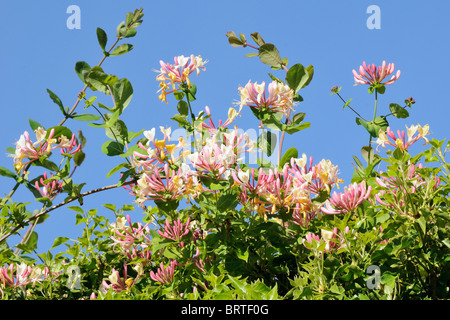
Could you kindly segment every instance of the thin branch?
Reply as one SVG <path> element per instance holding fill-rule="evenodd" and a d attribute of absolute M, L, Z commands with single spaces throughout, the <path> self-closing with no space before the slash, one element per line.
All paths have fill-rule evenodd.
<path fill-rule="evenodd" d="M 54 210 L 72 202 L 79 199 L 89 195 L 108 190 L 114 189 L 119 187 L 129 185 L 137 182 L 133 180 L 124 183 L 120 185 L 116 184 L 103 187 L 91 190 L 69 199 L 65 201 L 51 207 L 39 213 L 34 216 L 22 221 L 20 225 L 16 227 L 7 234 L 0 239 L 0 243 L 1 243 L 19 230 L 25 225 Z"/>

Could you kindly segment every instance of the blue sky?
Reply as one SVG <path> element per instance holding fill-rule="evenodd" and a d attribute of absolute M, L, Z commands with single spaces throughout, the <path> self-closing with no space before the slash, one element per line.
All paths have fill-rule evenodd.
<path fill-rule="evenodd" d="M 370 119 L 373 111 L 373 96 L 368 94 L 366 86 L 354 86 L 352 71 L 365 61 L 369 63 L 394 62 L 402 74 L 395 84 L 387 87 L 386 94 L 379 96 L 379 114 L 387 114 L 389 102 L 401 103 L 411 95 L 416 101 L 408 119 L 389 118 L 392 129 L 402 129 L 412 124 L 429 124 L 432 138 L 443 139 L 449 136 L 449 105 L 447 95 L 450 47 L 448 17 L 450 1 L 366 1 L 356 0 L 336 1 L 327 0 L 313 1 L 197 1 L 61 1 L 49 1 L 1 1 L 0 6 L 0 26 L 3 36 L 0 54 L 0 94 L 2 98 L 0 124 L 0 150 L 12 147 L 24 130 L 30 130 L 27 119 L 32 118 L 49 128 L 62 120 L 58 108 L 48 97 L 47 88 L 56 93 L 66 105 L 71 107 L 83 85 L 73 70 L 77 61 L 86 61 L 92 66 L 97 64 L 102 54 L 96 38 L 96 28 L 100 27 L 106 31 L 112 44 L 117 25 L 124 20 L 126 12 L 142 7 L 145 14 L 143 24 L 139 27 L 137 36 L 126 40 L 135 47 L 128 54 L 108 59 L 103 66 L 105 71 L 130 80 L 134 89 L 133 98 L 122 118 L 132 132 L 162 126 L 177 126 L 169 119 L 176 111 L 176 103 L 172 97 L 167 105 L 159 101 L 156 93 L 158 87 L 153 70 L 159 68 L 159 60 L 173 62 L 173 56 L 195 54 L 208 60 L 207 71 L 192 79 L 198 87 L 197 99 L 192 107 L 196 113 L 209 105 L 215 120 L 226 118 L 228 108 L 239 99 L 237 88 L 250 80 L 269 82 L 268 72 L 284 78 L 283 71 L 273 71 L 255 58 L 243 57 L 253 49 L 234 48 L 229 45 L 225 35 L 228 30 L 243 33 L 250 39 L 250 33 L 259 32 L 265 41 L 275 44 L 283 57 L 288 57 L 291 65 L 298 63 L 315 66 L 314 80 L 300 93 L 305 100 L 296 107 L 297 112 L 304 112 L 311 127 L 295 135 L 286 137 L 284 150 L 292 146 L 318 161 L 325 157 L 339 166 L 342 178 L 348 185 L 352 175 L 352 155 L 360 155 L 360 148 L 368 143 L 368 135 L 363 128 L 355 124 L 355 115 L 349 110 L 343 111 L 341 101 L 335 96 L 330 96 L 330 88 L 335 85 L 342 87 L 341 95 L 346 99 L 353 98 L 351 106 Z M 74 178 L 79 182 L 87 181 L 84 191 L 115 183 L 114 178 L 106 179 L 106 173 L 118 163 L 118 159 L 107 157 L 99 150 L 106 138 L 102 129 L 88 127 L 86 122 L 72 121 L 65 124 L 75 132 L 82 130 L 88 141 L 85 149 L 87 159 Z M 76 216 L 73 211 L 63 208 L 53 212 L 48 220 L 37 228 L 39 235 L 39 250 L 46 251 L 57 236 L 78 237 L 81 229 L 73 227 Z M 110 211 L 101 207 L 102 202 L 120 205 L 134 200 L 122 189 L 105 192 L 85 199 L 84 209 L 96 208 L 111 219 Z M 370 5 L 378 5 L 381 11 L 381 29 L 368 30 L 366 22 L 370 15 L 366 11 Z M 70 15 L 66 11 L 70 5 L 78 5 L 81 11 L 81 29 L 67 29 L 66 22 Z M 235 122 L 244 129 L 255 128 L 258 124 L 249 110 L 244 110 L 243 116 Z M 25 202 L 33 201 L 28 190 L 19 189 L 14 200 Z M 14 182 L 2 177 L 2 195 L 10 191 Z M 0 166 L 12 168 L 12 159 L 0 156 Z M 109 103 L 110 99 L 88 91 L 88 96 L 97 95 L 100 102 Z M 133 221 L 141 220 L 142 210 L 133 212 Z M 39 207 L 33 202 L 28 210 Z M 421 150 L 421 146 L 415 145 L 412 150 Z"/>

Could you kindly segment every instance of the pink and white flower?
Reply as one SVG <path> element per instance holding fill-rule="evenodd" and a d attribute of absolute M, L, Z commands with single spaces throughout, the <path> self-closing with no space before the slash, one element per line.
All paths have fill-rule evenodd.
<path fill-rule="evenodd" d="M 265 87 L 265 82 L 260 83 L 262 84 L 248 82 L 246 86 L 238 88 L 241 100 L 240 103 L 241 107 L 245 105 L 254 108 L 259 108 L 276 112 L 281 112 L 287 115 L 293 109 L 294 101 L 293 102 L 294 95 L 294 91 L 286 85 L 276 81 L 272 81 L 268 86 L 268 94 L 266 94 Z"/>
<path fill-rule="evenodd" d="M 390 145 L 400 149 L 402 151 L 406 151 L 412 145 L 420 139 L 424 139 L 426 145 L 428 143 L 428 139 L 424 136 L 429 135 L 429 126 L 428 124 L 422 127 L 419 123 L 418 125 L 412 125 L 408 128 L 406 125 L 406 137 L 404 131 L 397 130 L 397 137 L 390 127 L 387 127 L 386 132 L 380 129 L 378 138 L 375 142 L 378 144 L 377 151 L 381 145 L 384 149 L 386 145 Z"/>
<path fill-rule="evenodd" d="M 33 143 L 30 138 L 30 134 L 26 131 L 22 134 L 20 138 L 16 143 L 16 147 L 15 154 L 11 155 L 14 159 L 14 166 L 19 173 L 28 164 L 40 159 L 43 155 L 48 154 L 54 149 L 58 147 L 58 145 L 54 146 L 57 140 L 53 139 L 55 130 L 51 129 L 48 137 L 46 139 L 47 131 L 40 127 L 35 131 L 37 141 Z M 22 162 L 26 158 L 30 161 Z"/>
<path fill-rule="evenodd" d="M 399 69 L 388 81 L 382 82 L 384 80 L 389 76 L 394 73 L 395 68 L 395 64 L 391 63 L 387 64 L 383 61 L 382 65 L 378 67 L 374 65 L 376 64 L 368 65 L 364 62 L 359 69 L 359 73 L 355 70 L 352 71 L 356 85 L 357 84 L 379 85 L 378 84 L 384 85 L 388 85 L 392 84 L 397 80 L 398 80 L 401 74 Z"/>
<path fill-rule="evenodd" d="M 164 267 L 163 263 L 161 263 L 159 269 L 158 267 L 156 274 L 152 271 L 150 271 L 150 278 L 153 280 L 165 285 L 169 284 L 173 281 L 173 277 L 175 272 L 175 269 L 178 264 L 176 260 L 171 260 L 168 266 Z"/>
<path fill-rule="evenodd" d="M 178 219 L 171 224 L 167 218 L 165 221 L 164 227 L 163 231 L 159 230 L 157 230 L 158 234 L 165 238 L 178 242 L 180 242 L 182 238 L 188 234 L 190 230 L 190 218 L 188 218 L 185 224 L 181 223 L 181 221 L 179 217 Z M 180 245 L 183 246 L 183 242 L 181 242 Z"/>
<path fill-rule="evenodd" d="M 157 92 L 161 92 L 159 99 L 167 103 L 166 96 L 171 93 L 178 90 L 177 85 L 186 84 L 189 88 L 190 82 L 189 75 L 196 71 L 197 77 L 201 70 L 205 70 L 204 65 L 208 62 L 203 60 L 201 56 L 190 55 L 190 57 L 185 57 L 183 55 L 174 57 L 174 64 L 165 63 L 162 59 L 160 62 L 161 69 L 160 67 L 159 73 L 156 78 L 157 81 L 160 81 L 160 90 Z M 173 87 L 170 90 L 170 84 Z"/>
<path fill-rule="evenodd" d="M 337 214 L 348 213 L 353 211 L 365 200 L 370 196 L 372 189 L 370 185 L 367 189 L 365 182 L 358 183 L 360 184 L 354 183 L 346 187 L 344 193 L 338 193 L 334 192 L 329 200 L 325 201 L 325 206 L 321 209 L 323 213 L 328 214 Z"/>

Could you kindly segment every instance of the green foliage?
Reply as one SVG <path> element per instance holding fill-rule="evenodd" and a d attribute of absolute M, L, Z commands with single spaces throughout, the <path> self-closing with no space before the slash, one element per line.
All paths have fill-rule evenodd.
<path fill-rule="evenodd" d="M 0 258 L 3 272 L 22 284 L 2 276 L 1 299 L 98 299 L 102 300 L 197 299 L 273 300 L 278 299 L 338 300 L 449 299 L 450 276 L 449 225 L 450 166 L 446 159 L 450 141 L 431 139 L 427 148 L 416 154 L 396 140 L 382 158 L 370 143 L 390 126 L 386 118 L 391 115 L 404 120 L 410 114 L 395 102 L 389 105 L 390 114 L 377 117 L 377 99 L 372 122 L 359 115 L 356 122 L 369 133 L 370 144 L 360 149 L 366 165 L 354 155 L 355 169 L 352 182 L 368 185 L 370 194 L 355 207 L 340 214 L 325 214 L 320 210 L 331 200 L 334 184 L 324 182 L 332 174 L 304 162 L 293 145 L 282 156 L 283 139 L 277 140 L 278 135 L 293 134 L 310 127 L 304 121 L 306 113 L 272 111 L 268 106 L 252 107 L 249 114 L 255 117 L 262 129 L 256 142 L 256 149 L 270 158 L 278 147 L 279 157 L 276 165 L 261 156 L 254 171 L 243 161 L 236 161 L 233 173 L 220 172 L 221 168 L 205 169 L 198 167 L 195 175 L 181 178 L 182 165 L 173 151 L 176 146 L 166 137 L 151 141 L 153 133 L 144 130 L 130 131 L 121 116 L 132 105 L 133 87 L 128 79 L 117 77 L 105 71 L 99 64 L 91 68 L 87 62 L 76 62 L 75 71 L 85 87 L 72 109 L 65 108 L 58 95 L 46 90 L 64 117 L 61 124 L 49 128 L 45 137 L 35 144 L 38 156 L 19 170 L 0 167 L 0 175 L 17 183 L 0 201 Z M 295 102 L 304 100 L 298 93 L 313 80 L 314 67 L 298 63 L 288 68 L 288 59 L 282 57 L 274 44 L 266 43 L 258 32 L 250 34 L 256 46 L 249 44 L 244 34 L 226 33 L 230 46 L 255 49 L 247 57 L 258 57 L 263 64 L 286 72 L 285 82 L 269 73 L 270 79 L 288 86 Z M 105 140 L 101 147 L 102 153 L 119 161 L 105 171 L 106 177 L 117 180 L 116 184 L 84 192 L 85 183 L 76 182 L 75 169 L 84 163 L 86 139 L 80 129 L 77 136 L 63 123 L 67 120 L 87 121 L 89 127 L 98 128 Z M 185 81 L 174 93 L 176 113 L 172 119 L 189 135 L 204 135 L 210 116 L 202 112 L 195 116 L 192 107 L 199 93 L 195 84 Z M 295 176 L 326 185 L 309 201 L 289 204 L 287 175 L 277 175 L 276 191 L 268 195 L 255 186 L 262 174 L 287 173 L 297 165 L 301 167 Z M 73 239 L 63 235 L 56 238 L 48 252 L 37 252 L 39 237 L 34 226 L 45 221 L 52 211 L 65 206 L 68 221 L 83 228 L 81 234 Z M 130 44 L 117 45 L 120 40 L 134 37 L 143 17 L 141 9 L 127 13 L 126 18 L 116 29 L 116 42 L 107 50 L 108 36 L 103 29 L 97 27 L 96 34 L 104 59 L 125 54 L 134 47 Z M 118 187 L 125 187 L 135 194 L 138 205 L 125 204 L 121 207 L 108 203 L 99 208 L 85 208 L 82 198 Z M 29 203 L 14 202 L 12 196 L 20 186 L 25 186 L 41 208 L 30 212 Z M 217 141 L 238 140 L 225 125 L 215 130 Z M 97 96 L 86 97 L 92 93 L 103 93 L 113 99 L 113 105 L 109 107 L 97 102 Z M 157 193 L 142 194 L 147 178 L 161 187 Z M 65 141 L 63 152 L 49 152 L 50 131 L 53 146 Z M 385 94 L 386 86 L 378 84 L 369 86 L 369 93 Z M 81 100 L 91 112 L 78 114 L 74 111 Z M 33 132 L 43 128 L 37 121 L 28 119 Z M 203 147 L 202 140 L 194 140 L 190 146 L 196 151 Z M 19 273 L 28 265 L 33 271 L 24 278 Z M 51 174 L 34 173 L 34 166 L 48 170 Z M 9 236 L 19 234 L 24 237 L 15 244 Z M 228 149 L 238 158 L 239 144 Z M 350 100 L 344 102 L 344 109 L 355 111 L 350 105 Z M 154 162 L 163 163 L 163 168 L 154 169 Z M 106 218 L 106 211 L 115 215 L 112 221 Z M 408 98 L 404 103 L 410 108 L 414 101 Z M 54 205 L 58 195 L 63 195 L 63 201 Z M 180 189 L 190 191 L 180 196 L 176 194 Z M 331 91 L 338 96 L 341 89 L 336 87 Z M 216 151 L 208 149 L 209 161 Z M 299 187 L 294 193 L 306 191 Z M 10 265 L 15 274 L 8 273 Z M 8 149 L 12 156 L 16 149 Z"/>

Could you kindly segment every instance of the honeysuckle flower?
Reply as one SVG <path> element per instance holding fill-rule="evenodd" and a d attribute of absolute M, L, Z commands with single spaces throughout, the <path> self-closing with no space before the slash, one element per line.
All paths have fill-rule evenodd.
<path fill-rule="evenodd" d="M 300 159 L 291 158 L 289 171 L 292 173 L 299 184 L 305 184 L 307 189 L 314 194 L 319 194 L 324 191 L 330 192 L 332 186 L 342 183 L 342 180 L 338 178 L 338 166 L 332 164 L 330 160 L 323 159 L 317 164 L 313 166 L 313 157 L 309 157 L 309 167 L 307 164 L 307 157 L 304 153 Z"/>
<path fill-rule="evenodd" d="M 127 264 L 125 261 L 123 264 L 124 268 L 123 273 L 123 278 L 120 277 L 120 274 L 118 270 L 112 269 L 111 274 L 108 278 L 109 282 L 110 280 L 110 284 L 109 284 L 104 280 L 102 283 L 103 289 L 104 287 L 107 291 L 111 286 L 114 291 L 118 292 L 125 291 L 129 292 L 129 291 L 139 278 L 140 277 L 139 272 L 135 279 L 131 278 L 128 278 L 127 269 Z"/>
<path fill-rule="evenodd" d="M 59 146 L 52 146 L 57 142 L 53 138 L 55 130 L 51 129 L 49 135 L 46 139 L 47 133 L 42 127 L 38 127 L 35 131 L 37 141 L 33 143 L 30 138 L 29 133 L 26 131 L 22 134 L 20 138 L 16 143 L 16 147 L 15 154 L 10 156 L 14 158 L 14 166 L 18 172 L 22 171 L 26 165 L 30 163 L 40 159 L 43 155 L 48 154 L 55 148 Z M 30 161 L 22 162 L 26 158 Z"/>
<path fill-rule="evenodd" d="M 170 239 L 177 242 L 180 242 L 183 237 L 189 233 L 190 218 L 188 218 L 185 224 L 181 223 L 181 221 L 179 217 L 178 219 L 171 224 L 168 219 L 165 220 L 164 229 L 163 231 L 159 230 L 157 230 L 158 234 L 165 238 Z M 183 246 L 183 242 L 181 242 L 181 246 Z"/>
<path fill-rule="evenodd" d="M 46 183 L 45 182 L 48 178 L 47 172 L 44 172 L 43 176 L 39 180 L 35 181 L 35 185 L 36 189 L 40 192 L 43 197 L 52 198 L 54 198 L 62 189 L 64 181 L 54 180 L 52 180 Z M 54 177 L 52 173 L 50 179 Z"/>
<path fill-rule="evenodd" d="M 180 137 L 177 144 L 172 143 L 171 134 L 171 128 L 165 128 L 161 126 L 160 130 L 164 135 L 162 140 L 155 139 L 155 128 L 143 132 L 148 141 L 144 146 L 140 141 L 138 145 L 142 151 L 133 151 L 133 160 L 138 169 L 151 172 L 156 166 L 168 163 L 173 164 L 185 156 L 181 150 L 185 150 L 185 143 L 184 138 Z M 179 151 L 180 155 L 176 155 Z"/>
<path fill-rule="evenodd" d="M 198 247 L 196 248 L 196 252 L 192 259 L 194 261 L 194 265 L 202 272 L 206 272 L 205 265 L 205 261 L 201 260 L 200 257 L 201 252 L 200 251 Z"/>
<path fill-rule="evenodd" d="M 153 172 L 150 174 L 143 173 L 137 182 L 138 188 L 135 190 L 138 197 L 138 202 L 141 203 L 146 200 L 174 200 L 183 196 L 185 188 L 185 184 L 179 171 L 170 169 L 169 165 L 166 163 L 163 168 L 155 168 Z"/>
<path fill-rule="evenodd" d="M 307 232 L 309 233 L 306 233 L 305 238 L 302 239 L 302 243 L 305 247 L 309 249 L 307 245 L 305 245 L 305 242 L 308 242 L 309 244 L 313 244 L 313 239 L 317 241 L 318 242 L 320 242 L 320 237 L 317 235 L 311 232 Z"/>
<path fill-rule="evenodd" d="M 305 228 L 307 228 L 312 220 L 322 214 L 321 209 L 323 203 L 317 202 L 313 202 L 312 200 L 308 200 L 301 203 L 297 203 L 293 210 L 292 217 L 292 222 Z"/>
<path fill-rule="evenodd" d="M 324 252 L 329 252 L 333 251 L 337 243 L 333 241 L 333 240 L 337 238 L 337 229 L 336 226 L 333 230 L 333 231 L 324 230 L 322 229 L 321 231 L 321 235 L 322 239 L 326 242 L 326 246 L 325 247 Z"/>
<path fill-rule="evenodd" d="M 160 62 L 161 69 L 160 67 L 159 73 L 156 78 L 157 81 L 160 81 L 160 90 L 157 92 L 161 92 L 159 99 L 167 103 L 166 96 L 171 93 L 178 90 L 180 85 L 186 85 L 190 88 L 190 81 L 189 76 L 195 71 L 198 77 L 200 71 L 207 69 L 203 66 L 209 61 L 204 61 L 201 56 L 196 56 L 192 55 L 189 57 L 185 57 L 182 55 L 174 57 L 174 64 L 165 63 L 162 59 Z M 172 89 L 169 88 L 171 84 Z"/>
<path fill-rule="evenodd" d="M 294 100 L 294 91 L 286 85 L 276 81 L 272 81 L 268 86 L 268 95 L 266 95 L 265 86 L 265 82 L 260 83 L 262 84 L 248 82 L 246 86 L 238 88 L 240 95 L 240 103 L 241 107 L 245 105 L 254 108 L 265 110 L 270 110 L 276 112 L 281 112 L 287 115 L 289 111 L 293 110 Z"/>
<path fill-rule="evenodd" d="M 148 224 L 144 225 L 137 223 L 135 228 L 131 222 L 131 219 L 129 215 L 126 217 L 117 216 L 116 223 L 110 225 L 111 234 L 112 232 L 111 238 L 113 241 L 113 248 L 120 247 L 119 253 L 120 252 L 126 255 L 131 259 L 133 259 L 137 257 L 149 259 L 151 254 L 148 248 L 151 244 L 150 230 L 149 229 Z M 126 221 L 128 222 L 128 226 L 126 225 Z"/>
<path fill-rule="evenodd" d="M 73 134 L 70 141 L 67 137 L 66 138 L 63 134 L 58 140 L 59 140 L 59 145 L 61 154 L 72 154 L 72 155 L 80 151 L 82 146 L 82 145 L 77 143 L 76 139 L 75 134 Z"/>
<path fill-rule="evenodd" d="M 228 113 L 228 117 L 226 121 L 222 122 L 220 119 L 217 128 L 211 118 L 208 119 L 208 123 L 204 122 L 206 121 L 201 122 L 201 128 L 207 129 L 211 135 L 215 134 L 220 128 L 225 128 L 229 125 L 232 124 L 236 117 L 240 114 L 242 107 L 242 105 L 238 112 L 235 108 L 229 108 Z M 207 115 L 211 117 L 211 112 L 209 107 L 207 106 L 206 105 L 205 110 Z"/>
<path fill-rule="evenodd" d="M 260 193 L 259 197 L 255 199 L 256 204 L 259 205 L 257 212 L 266 220 L 267 218 L 267 214 L 286 213 L 292 213 L 295 208 L 306 207 L 310 200 L 310 192 L 305 188 L 305 184 L 299 184 L 289 170 L 289 166 L 285 165 L 283 169 L 279 171 L 277 168 L 271 173 L 269 172 L 270 181 L 265 184 L 265 188 Z M 263 205 L 267 208 L 264 209 Z"/>
<path fill-rule="evenodd" d="M 158 267 L 156 274 L 152 271 L 150 271 L 150 278 L 155 281 L 159 282 L 164 285 L 166 285 L 172 282 L 175 271 L 175 269 L 177 265 L 178 264 L 176 260 L 171 260 L 168 266 L 164 267 L 163 263 L 161 263 L 159 269 Z"/>
<path fill-rule="evenodd" d="M 348 213 L 353 211 L 365 200 L 369 197 L 372 189 L 370 185 L 367 189 L 365 182 L 358 183 L 354 183 L 345 188 L 345 192 L 341 193 L 334 192 L 329 200 L 325 201 L 325 207 L 322 207 L 322 212 L 326 214 L 335 214 Z"/>
<path fill-rule="evenodd" d="M 316 249 L 320 248 L 325 245 L 321 251 L 323 253 L 331 253 L 336 251 L 346 246 L 343 237 L 343 233 L 338 234 L 338 230 L 335 226 L 332 231 L 328 230 L 321 229 L 320 237 L 317 235 L 310 232 L 306 234 L 304 239 L 302 239 L 302 242 L 305 247 L 309 249 Z M 347 226 L 344 231 L 345 234 L 349 232 L 349 228 Z M 314 244 L 315 239 L 317 247 L 314 248 L 310 245 Z"/>
<path fill-rule="evenodd" d="M 31 283 L 36 284 L 34 283 L 44 280 L 48 276 L 49 272 L 48 268 L 46 267 L 42 269 L 36 266 L 29 266 L 22 262 L 21 264 L 15 264 L 13 263 L 0 269 L 0 281 L 4 288 L 7 284 L 7 286 L 14 287 L 24 286 Z"/>
<path fill-rule="evenodd" d="M 395 64 L 391 63 L 387 64 L 383 61 L 381 66 L 374 66 L 376 64 L 368 65 L 364 62 L 360 67 L 358 72 L 355 70 L 352 71 L 355 80 L 355 84 L 382 85 L 388 85 L 393 84 L 397 80 L 398 80 L 401 74 L 400 69 L 387 81 L 383 82 L 387 77 L 394 73 L 395 68 Z"/>
<path fill-rule="evenodd" d="M 381 145 L 384 149 L 387 145 L 385 144 L 397 147 L 402 151 L 406 151 L 409 147 L 422 138 L 426 144 L 430 141 L 424 136 L 429 135 L 429 126 L 428 124 L 423 127 L 419 125 L 412 125 L 408 128 L 406 125 L 406 137 L 404 131 L 397 130 L 397 137 L 390 127 L 387 127 L 386 132 L 380 129 L 378 138 L 377 138 L 376 142 L 378 145 L 377 150 L 378 152 Z"/>
<path fill-rule="evenodd" d="M 224 132 L 222 135 L 223 140 L 221 142 L 216 135 L 212 136 L 206 138 L 200 151 L 194 152 L 187 156 L 193 167 L 197 170 L 199 175 L 209 175 L 221 179 L 226 179 L 230 173 L 229 169 L 240 161 L 239 160 L 238 155 L 253 151 L 254 145 L 247 135 L 238 133 L 237 129 L 230 132 Z"/>

